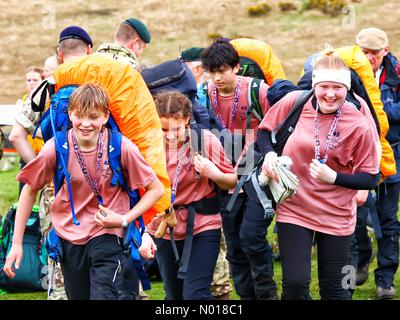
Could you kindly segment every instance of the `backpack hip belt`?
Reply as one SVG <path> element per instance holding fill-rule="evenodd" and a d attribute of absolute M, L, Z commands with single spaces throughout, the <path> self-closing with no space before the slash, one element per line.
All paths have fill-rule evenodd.
<path fill-rule="evenodd" d="M 175 242 L 173 228 L 169 228 L 170 231 L 171 243 L 175 257 L 175 260 L 179 267 L 178 274 L 178 279 L 184 279 L 185 277 L 188 266 L 191 250 L 193 239 L 193 234 L 195 218 L 195 213 L 202 215 L 214 215 L 219 214 L 220 208 L 217 195 L 213 195 L 212 197 L 204 198 L 200 200 L 193 202 L 188 205 L 182 205 L 174 206 L 175 209 L 184 208 L 188 209 L 185 241 L 181 260 L 179 257 Z"/>
<path fill-rule="evenodd" d="M 195 213 L 202 215 L 214 215 L 219 213 L 220 208 L 218 200 L 218 198 L 215 194 L 214 196 L 206 198 L 201 199 L 197 201 L 193 202 L 188 205 L 175 205 L 173 206 L 175 210 L 175 211 L 183 209 L 189 209 L 190 205 L 191 206 L 195 209 Z"/>

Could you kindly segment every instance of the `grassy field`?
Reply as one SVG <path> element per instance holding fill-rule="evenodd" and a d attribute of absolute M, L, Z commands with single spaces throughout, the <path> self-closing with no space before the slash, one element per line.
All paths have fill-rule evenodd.
<path fill-rule="evenodd" d="M 288 78 L 293 81 L 297 81 L 306 58 L 323 47 L 327 41 L 335 48 L 354 44 L 355 36 L 362 27 L 376 26 L 386 30 L 392 45 L 392 50 L 397 56 L 400 52 L 400 46 L 396 43 L 400 35 L 397 20 L 398 0 L 364 0 L 360 3 L 353 3 L 348 0 L 347 14 L 334 18 L 327 16 L 315 10 L 301 12 L 302 5 L 306 0 L 287 0 L 297 5 L 298 10 L 285 13 L 281 13 L 278 7 L 278 0 L 267 1 L 271 6 L 272 10 L 268 15 L 256 17 L 248 17 L 247 8 L 263 0 L 221 0 L 209 1 L 195 0 L 191 1 L 177 0 L 143 0 L 139 1 L 125 0 L 106 0 L 90 1 L 82 0 L 68 1 L 42 0 L 27 0 L 22 2 L 17 0 L 0 0 L 0 48 L 0 78 L 5 80 L 0 88 L 0 104 L 13 103 L 25 93 L 24 77 L 26 68 L 32 65 L 42 65 L 45 58 L 54 53 L 60 31 L 70 25 L 78 25 L 84 27 L 90 34 L 94 42 L 94 50 L 103 42 L 110 42 L 119 23 L 129 17 L 137 17 L 147 24 L 152 35 L 152 41 L 146 49 L 142 58 L 143 62 L 153 64 L 176 58 L 181 50 L 193 46 L 205 46 L 210 44 L 210 34 L 219 34 L 226 37 L 248 36 L 265 41 L 271 45 L 274 51 L 281 60 Z"/>
<path fill-rule="evenodd" d="M 18 169 L 17 164 L 12 171 L 0 172 L 0 179 L 1 183 L 0 194 L 0 213 L 4 215 L 11 203 L 17 201 L 18 193 L 18 185 L 15 179 Z M 373 272 L 371 272 L 369 279 L 363 286 L 357 288 L 353 297 L 354 300 L 375 300 L 375 288 Z M 46 299 L 46 292 L 37 292 L 39 293 L 7 294 L 0 294 L 0 300 L 41 300 Z M 312 270 L 311 295 L 313 299 L 319 299 L 319 291 L 317 277 L 317 269 L 316 254 L 314 251 L 312 262 Z M 157 281 L 152 281 L 152 289 L 148 292 L 147 292 L 152 300 L 164 300 L 164 290 L 161 282 Z M 278 285 L 278 292 L 281 293 L 281 278 L 282 280 L 281 266 L 279 261 L 275 261 L 274 264 L 275 280 Z M 276 236 L 273 232 L 273 224 L 269 227 L 268 238 L 271 244 L 276 240 Z M 400 277 L 398 272 L 395 279 L 395 284 L 397 288 L 400 288 Z M 372 271 L 376 266 L 376 258 L 371 265 L 370 270 Z M 234 291 L 231 295 L 231 299 L 239 299 Z M 397 299 L 400 299 L 400 293 L 397 293 Z M 375 252 L 376 250 L 376 242 L 374 241 Z"/>

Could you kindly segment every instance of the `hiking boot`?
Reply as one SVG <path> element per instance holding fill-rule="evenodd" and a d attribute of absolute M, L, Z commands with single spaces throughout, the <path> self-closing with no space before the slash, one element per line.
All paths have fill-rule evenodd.
<path fill-rule="evenodd" d="M 365 283 L 368 279 L 369 275 L 369 268 L 370 264 L 374 259 L 376 254 L 374 253 L 376 252 L 372 252 L 371 256 L 369 260 L 364 266 L 357 268 L 356 277 L 356 286 L 360 286 Z"/>
<path fill-rule="evenodd" d="M 396 291 L 394 287 L 392 286 L 388 287 L 390 288 L 386 288 L 380 287 L 378 285 L 377 290 L 377 299 L 380 300 L 393 299 L 396 293 Z"/>
<path fill-rule="evenodd" d="M 369 275 L 369 267 L 370 263 L 368 263 L 363 266 L 357 269 L 356 276 L 356 286 L 360 286 L 365 283 L 368 279 Z"/>

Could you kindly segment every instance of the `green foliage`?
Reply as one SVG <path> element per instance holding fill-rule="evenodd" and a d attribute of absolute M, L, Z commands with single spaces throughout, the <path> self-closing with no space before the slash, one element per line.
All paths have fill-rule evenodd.
<path fill-rule="evenodd" d="M 19 161 L 15 161 L 13 165 L 11 170 L 5 171 L 0 172 L 0 179 L 1 183 L 0 192 L 0 215 L 4 215 L 12 203 L 17 202 L 18 198 L 19 183 L 17 182 L 15 178 L 19 170 Z"/>
<path fill-rule="evenodd" d="M 271 10 L 271 8 L 269 4 L 265 3 L 261 3 L 256 5 L 250 6 L 247 9 L 248 15 L 251 17 L 255 17 L 264 15 L 268 14 Z"/>
<path fill-rule="evenodd" d="M 224 37 L 219 33 L 217 32 L 212 32 L 207 34 L 207 39 L 214 40 L 218 38 Z"/>

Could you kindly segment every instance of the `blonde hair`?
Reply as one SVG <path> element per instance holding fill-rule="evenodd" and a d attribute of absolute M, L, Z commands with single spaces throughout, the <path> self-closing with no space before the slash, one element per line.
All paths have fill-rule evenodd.
<path fill-rule="evenodd" d="M 100 112 L 104 114 L 104 115 L 108 115 L 109 111 L 109 107 L 110 101 L 108 96 L 105 90 L 100 86 L 96 84 L 90 83 L 82 86 L 76 89 L 71 95 L 69 101 L 69 106 L 68 111 L 70 112 L 74 111 L 79 117 L 86 116 L 91 116 L 96 115 Z"/>
<path fill-rule="evenodd" d="M 334 50 L 333 47 L 326 43 L 321 53 L 321 55 L 318 59 L 313 69 L 315 70 L 319 70 L 323 69 L 328 70 L 349 70 L 349 68 L 342 58 L 337 55 Z"/>

